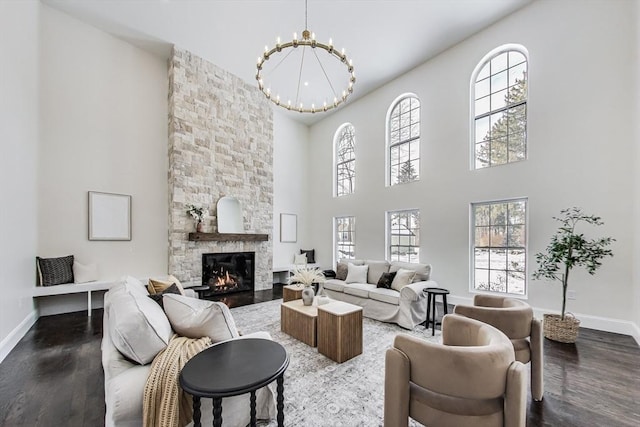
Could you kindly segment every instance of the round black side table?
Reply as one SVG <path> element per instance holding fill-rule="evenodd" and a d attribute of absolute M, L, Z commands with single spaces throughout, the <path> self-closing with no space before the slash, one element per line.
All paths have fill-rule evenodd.
<path fill-rule="evenodd" d="M 284 426 L 284 393 L 283 377 L 289 363 L 289 358 L 283 346 L 268 339 L 237 339 L 212 346 L 196 355 L 186 363 L 180 374 L 180 384 L 184 391 L 193 396 L 194 427 L 201 427 L 200 398 L 213 398 L 213 427 L 222 427 L 222 398 L 240 395 L 250 392 L 250 408 L 251 426 L 256 426 L 256 390 L 277 379 L 277 422 L 279 427 Z"/>
<path fill-rule="evenodd" d="M 446 289 L 433 287 L 435 288 L 426 288 L 422 290 L 427 294 L 427 315 L 425 323 L 425 329 L 429 328 L 430 322 L 432 326 L 432 336 L 435 335 L 435 328 L 436 324 L 441 324 L 441 322 L 436 322 L 436 307 L 435 305 L 437 296 L 442 296 L 443 304 L 444 308 L 443 315 L 448 314 L 447 296 L 450 292 Z"/>
<path fill-rule="evenodd" d="M 193 286 L 186 289 L 190 289 L 194 291 L 198 294 L 198 299 L 203 299 L 205 295 L 206 292 L 211 290 L 210 286 L 206 285 L 203 285 L 199 286 Z"/>

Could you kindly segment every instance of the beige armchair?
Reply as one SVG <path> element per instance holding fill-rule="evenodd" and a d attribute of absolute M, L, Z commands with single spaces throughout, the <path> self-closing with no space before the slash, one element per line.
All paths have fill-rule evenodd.
<path fill-rule="evenodd" d="M 400 334 L 396 336 L 393 347 L 386 351 L 384 410 L 384 427 L 407 427 L 409 417 L 427 426 L 448 427 L 461 427 L 465 426 L 484 427 L 491 426 L 524 427 L 526 420 L 526 367 L 516 360 L 511 342 L 502 332 L 487 324 L 455 314 L 444 315 L 442 323 L 442 344 L 433 343 L 410 335 Z"/>
<path fill-rule="evenodd" d="M 543 398 L 544 387 L 543 380 L 543 334 L 541 321 L 534 318 L 532 308 L 526 303 L 517 299 L 502 296 L 486 295 L 474 295 L 474 306 L 458 305 L 454 308 L 454 312 L 489 324 L 501 330 L 512 342 L 517 360 L 525 364 L 531 361 L 531 393 L 534 400 L 540 402 Z"/>

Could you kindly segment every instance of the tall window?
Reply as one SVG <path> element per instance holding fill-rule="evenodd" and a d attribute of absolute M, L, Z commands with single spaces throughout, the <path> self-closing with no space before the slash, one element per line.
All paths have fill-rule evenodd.
<path fill-rule="evenodd" d="M 355 217 L 351 216 L 347 217 L 336 217 L 334 222 L 335 226 L 336 257 L 336 261 L 342 259 L 355 259 Z"/>
<path fill-rule="evenodd" d="M 473 269 L 472 290 L 489 291 L 509 294 L 526 295 L 526 217 L 527 199 L 515 199 L 513 200 L 472 204 L 472 232 L 473 240 L 472 249 Z"/>
<path fill-rule="evenodd" d="M 520 161 L 526 159 L 527 147 L 527 99 L 528 65 L 526 48 L 518 45 L 507 45 L 490 52 L 478 65 L 472 76 L 472 115 L 474 119 L 472 136 L 473 168 L 478 169 Z"/>
<path fill-rule="evenodd" d="M 336 196 L 341 196 L 353 193 L 355 182 L 355 142 L 354 127 L 350 124 L 346 123 L 339 128 L 335 136 L 335 156 Z"/>
<path fill-rule="evenodd" d="M 388 118 L 388 143 L 389 185 L 394 185 L 419 180 L 420 163 L 420 101 L 415 95 L 403 95 L 392 104 Z"/>
<path fill-rule="evenodd" d="M 388 224 L 387 228 L 388 232 L 388 260 L 393 261 L 419 262 L 420 226 L 420 217 L 419 210 L 405 210 L 403 211 L 393 211 L 387 213 L 387 218 Z"/>

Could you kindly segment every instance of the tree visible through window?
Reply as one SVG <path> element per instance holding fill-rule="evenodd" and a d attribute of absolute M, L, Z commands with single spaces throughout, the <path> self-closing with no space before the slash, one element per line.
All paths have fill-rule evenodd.
<path fill-rule="evenodd" d="M 336 252 L 336 256 L 337 260 L 344 259 L 355 259 L 355 217 L 350 216 L 348 217 L 335 217 L 335 230 Z"/>
<path fill-rule="evenodd" d="M 388 212 L 387 216 L 388 220 L 388 231 L 389 253 L 388 259 L 392 261 L 419 262 L 420 226 L 420 219 L 419 210 L 406 210 L 404 211 L 398 211 Z"/>
<path fill-rule="evenodd" d="M 355 142 L 354 127 L 350 124 L 345 124 L 338 130 L 336 140 L 336 195 L 341 196 L 353 193 L 355 182 Z"/>
<path fill-rule="evenodd" d="M 526 198 L 507 201 L 473 204 L 472 209 L 473 239 L 472 251 L 473 263 L 473 279 L 472 288 L 476 290 L 524 295 L 526 290 L 526 258 L 527 254 L 526 243 Z"/>
<path fill-rule="evenodd" d="M 389 117 L 388 131 L 389 167 L 389 183 L 392 185 L 419 180 L 420 142 L 420 102 L 416 96 L 407 96 L 402 98 L 393 105 Z"/>
<path fill-rule="evenodd" d="M 517 50 L 501 51 L 482 64 L 480 70 L 476 76 L 474 86 L 474 168 L 479 169 L 524 160 L 526 156 L 527 133 L 527 60 L 525 55 Z"/>

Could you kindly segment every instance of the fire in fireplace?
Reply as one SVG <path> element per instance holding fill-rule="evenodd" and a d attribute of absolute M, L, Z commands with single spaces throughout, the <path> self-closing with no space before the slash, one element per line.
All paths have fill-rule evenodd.
<path fill-rule="evenodd" d="M 255 252 L 235 252 L 233 253 L 210 253 L 202 255 L 202 285 L 210 287 L 210 294 L 214 295 L 253 290 L 254 284 Z"/>

